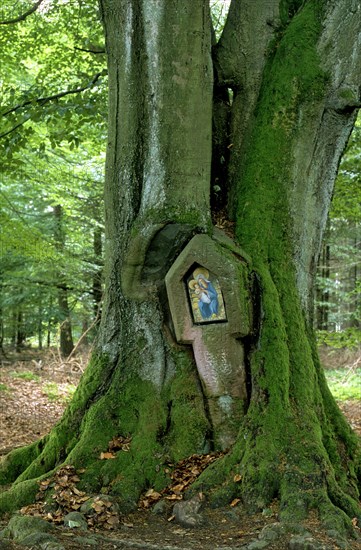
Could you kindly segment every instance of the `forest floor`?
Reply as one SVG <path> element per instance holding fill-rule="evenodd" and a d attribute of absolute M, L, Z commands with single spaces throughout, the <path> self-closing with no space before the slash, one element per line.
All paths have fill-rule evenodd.
<path fill-rule="evenodd" d="M 327 550 L 342 548 L 360 549 L 360 541 L 348 542 L 346 546 L 325 535 L 317 517 L 309 518 L 300 531 L 300 537 L 306 537 L 304 546 L 300 546 L 292 534 L 286 532 L 273 541 L 264 534 L 278 524 L 277 503 L 265 514 L 247 515 L 238 505 L 220 510 L 213 510 L 206 507 L 202 513 L 203 524 L 195 528 L 185 528 L 175 522 L 170 506 L 158 515 L 149 510 L 141 510 L 121 519 L 120 525 L 111 531 L 100 528 L 84 532 L 57 526 L 55 534 L 62 547 L 68 549 L 93 548 L 94 546 L 106 550 L 113 548 L 128 548 L 176 550 L 195 549 L 210 550 L 219 549 L 228 550 L 237 548 L 278 550 L 303 548 L 318 549 L 316 540 Z M 0 368 L 0 457 L 14 448 L 26 445 L 45 435 L 60 418 L 78 383 L 88 361 L 89 353 L 83 352 L 67 362 L 62 361 L 56 352 L 50 351 L 40 353 L 34 350 L 27 350 L 20 354 L 9 353 Z M 348 395 L 345 389 L 355 373 L 360 371 L 360 351 L 354 354 L 321 350 L 321 358 L 326 368 L 335 373 L 338 391 L 341 386 L 342 399 L 337 402 L 353 429 L 361 436 L 361 403 L 359 388 Z M 11 541 L 0 541 L 0 549 L 22 548 Z M 0 530 L 5 526 L 6 517 L 0 524 Z M 361 380 L 357 376 L 356 385 Z"/>

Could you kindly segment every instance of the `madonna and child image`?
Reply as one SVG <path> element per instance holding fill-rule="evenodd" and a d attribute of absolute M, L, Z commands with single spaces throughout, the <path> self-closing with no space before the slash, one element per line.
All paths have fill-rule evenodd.
<path fill-rule="evenodd" d="M 195 323 L 222 321 L 226 320 L 225 309 L 222 293 L 218 280 L 206 269 L 202 267 L 198 267 L 193 272 L 187 282 L 190 301 L 193 317 Z"/>

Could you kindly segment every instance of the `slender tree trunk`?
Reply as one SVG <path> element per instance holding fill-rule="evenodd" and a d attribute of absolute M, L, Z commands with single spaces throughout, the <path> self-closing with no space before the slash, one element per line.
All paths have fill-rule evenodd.
<path fill-rule="evenodd" d="M 43 309 L 41 303 L 40 303 L 38 307 L 38 346 L 39 350 L 42 350 L 43 348 Z"/>
<path fill-rule="evenodd" d="M 72 335 L 71 316 L 68 301 L 68 294 L 67 289 L 59 288 L 58 291 L 58 305 L 61 317 L 60 330 L 60 352 L 63 357 L 67 357 L 72 351 L 74 347 Z"/>
<path fill-rule="evenodd" d="M 2 304 L 3 292 L 3 283 L 2 272 L 0 272 L 0 362 L 1 360 L 1 356 L 6 357 L 4 346 L 5 327 L 4 324 L 4 312 Z"/>
<path fill-rule="evenodd" d="M 11 345 L 14 350 L 16 346 L 17 325 L 17 311 L 15 310 L 12 311 L 11 320 L 11 328 L 10 326 L 11 334 Z"/>
<path fill-rule="evenodd" d="M 25 327 L 25 323 L 24 316 L 22 311 L 18 311 L 17 313 L 16 322 L 16 334 L 15 349 L 19 354 L 24 346 L 24 343 L 26 338 Z"/>
<path fill-rule="evenodd" d="M 93 306 L 94 320 L 98 315 L 100 306 L 102 298 L 102 277 L 103 271 L 101 267 L 95 274 L 93 280 Z M 103 253 L 102 246 L 102 232 L 101 228 L 97 227 L 94 231 L 93 242 L 93 248 L 95 259 L 96 261 L 101 262 Z"/>
<path fill-rule="evenodd" d="M 328 318 L 329 312 L 329 303 L 330 293 L 328 288 L 324 289 L 324 284 L 329 285 L 330 281 L 330 246 L 326 239 L 322 245 L 320 257 L 318 265 L 319 274 L 322 279 L 318 288 L 317 289 L 317 294 L 316 298 L 317 302 L 316 315 L 316 328 L 319 330 L 329 330 Z"/>
<path fill-rule="evenodd" d="M 62 356 L 67 357 L 72 351 L 74 347 L 72 333 L 71 318 L 68 300 L 68 291 L 63 272 L 58 272 L 58 304 L 60 315 L 60 351 Z M 61 205 L 57 205 L 54 207 L 55 229 L 55 237 L 56 245 L 58 250 L 63 250 L 65 245 L 65 240 L 63 226 L 63 213 Z"/>

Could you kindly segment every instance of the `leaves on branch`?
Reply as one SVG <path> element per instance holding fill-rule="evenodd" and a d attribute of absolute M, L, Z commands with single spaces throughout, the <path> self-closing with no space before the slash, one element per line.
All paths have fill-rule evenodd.
<path fill-rule="evenodd" d="M 38 0 L 31 8 L 19 16 L 13 19 L 0 21 L 0 25 L 4 25 L 13 24 L 23 21 L 30 15 L 35 12 L 44 0 Z"/>

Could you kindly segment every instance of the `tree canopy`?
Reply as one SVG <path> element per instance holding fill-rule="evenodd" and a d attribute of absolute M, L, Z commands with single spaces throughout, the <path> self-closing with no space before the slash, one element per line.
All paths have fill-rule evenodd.
<path fill-rule="evenodd" d="M 93 319 L 93 301 L 99 301 L 99 295 L 93 296 L 93 282 L 99 275 L 102 265 L 103 204 L 102 199 L 104 144 L 106 137 L 106 120 L 107 72 L 105 67 L 104 42 L 97 6 L 93 2 L 83 3 L 55 1 L 33 4 L 29 2 L 3 2 L 1 34 L 3 78 L 1 84 L 1 167 L 1 209 L 2 225 L 1 296 L 4 337 L 15 339 L 17 328 L 14 316 L 21 314 L 26 337 L 38 335 L 38 326 L 56 333 L 64 315 L 57 303 L 59 288 L 68 289 L 71 308 L 78 336 L 83 321 Z M 61 237 L 53 210 L 61 205 Z"/>

